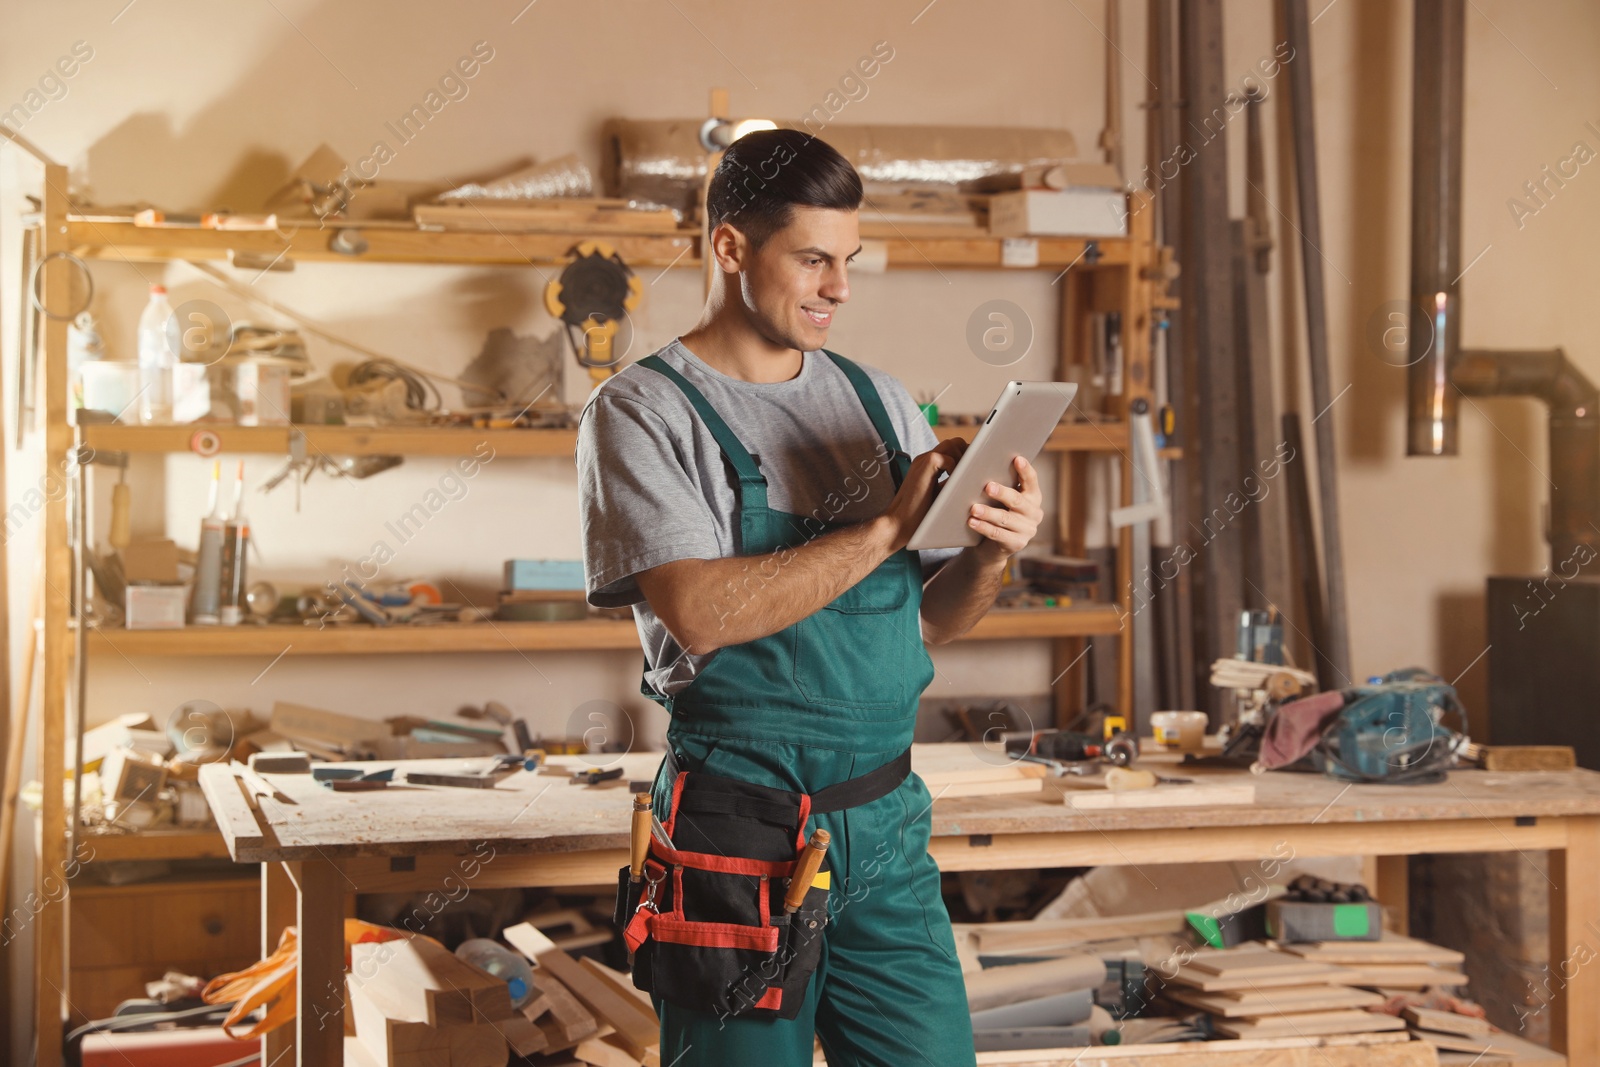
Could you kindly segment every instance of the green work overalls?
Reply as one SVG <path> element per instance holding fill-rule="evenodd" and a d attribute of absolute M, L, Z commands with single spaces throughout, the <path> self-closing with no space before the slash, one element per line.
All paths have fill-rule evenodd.
<path fill-rule="evenodd" d="M 959 1067 L 976 1063 L 966 996 L 936 864 L 928 853 L 932 798 L 922 780 L 912 773 L 893 791 L 867 804 L 810 818 L 804 833 L 819 827 L 833 835 L 828 855 L 832 878 L 821 957 L 798 1016 L 791 1020 L 717 1016 L 654 999 L 662 1022 L 661 1062 L 679 1067 L 749 1065 L 800 1067 L 811 1064 L 814 1032 L 834 1065 Z M 645 683 L 641 690 L 672 713 L 667 742 L 682 768 L 810 795 L 883 766 L 908 751 L 921 694 L 934 675 L 919 627 L 922 576 L 917 552 L 901 549 L 820 611 L 773 635 L 718 650 L 686 689 L 665 698 Z M 796 547 L 831 528 L 816 519 L 768 509 L 766 483 L 752 457 L 697 389 L 657 356 L 640 363 L 666 376 L 685 394 L 713 435 L 738 480 L 739 555 L 756 556 Z M 826 353 L 850 380 L 885 449 L 861 461 L 889 463 L 897 489 L 910 464 L 869 376 L 844 358 Z M 755 566 L 721 606 L 728 613 L 765 594 L 765 576 Z M 671 793 L 665 766 L 655 788 L 656 813 L 665 819 Z"/>

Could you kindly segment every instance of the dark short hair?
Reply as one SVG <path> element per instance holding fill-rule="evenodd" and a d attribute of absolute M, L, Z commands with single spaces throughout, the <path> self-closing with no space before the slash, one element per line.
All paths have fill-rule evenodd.
<path fill-rule="evenodd" d="M 733 143 L 725 152 L 709 183 L 706 206 L 709 229 L 726 221 L 743 233 L 756 248 L 789 223 L 796 205 L 847 211 L 858 210 L 863 200 L 863 185 L 853 165 L 833 147 L 802 130 L 779 129 L 751 132 Z"/>

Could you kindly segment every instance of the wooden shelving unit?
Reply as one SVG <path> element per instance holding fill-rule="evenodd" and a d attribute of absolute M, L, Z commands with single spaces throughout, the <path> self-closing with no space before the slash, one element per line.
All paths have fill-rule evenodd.
<path fill-rule="evenodd" d="M 190 627 L 180 630 L 91 629 L 90 651 L 116 652 L 126 656 L 242 656 L 453 653 L 638 650 L 638 630 L 631 620 L 587 619 L 550 622 L 491 621 L 384 627 L 355 624 L 327 627 L 280 625 L 227 627 Z M 1035 609 L 995 609 L 966 635 L 962 641 L 1075 637 L 1116 633 L 1120 616 L 1114 606 L 1094 605 Z"/>
<path fill-rule="evenodd" d="M 84 444 L 101 452 L 174 453 L 188 452 L 194 434 L 204 429 L 218 436 L 223 453 L 289 454 L 291 434 L 303 434 L 307 448 L 337 455 L 463 456 L 485 442 L 501 457 L 573 457 L 576 446 L 576 429 L 476 429 L 468 427 L 378 427 L 305 425 L 249 427 L 197 423 L 177 426 L 89 425 L 82 429 Z M 1047 452 L 1121 452 L 1129 445 L 1126 425 L 1119 422 L 1064 424 L 1053 433 L 1045 448 Z M 972 436 L 975 426 L 939 426 L 935 432 L 941 439 Z"/>
<path fill-rule="evenodd" d="M 1062 368 L 1082 350 L 1090 311 L 1121 311 L 1125 392 L 1109 402 L 1112 423 L 1063 425 L 1048 445 L 1058 455 L 1059 551 L 1083 554 L 1087 456 L 1098 452 L 1120 455 L 1124 504 L 1132 502 L 1127 417 L 1131 401 L 1149 395 L 1152 312 L 1168 306 L 1144 195 L 1134 194 L 1127 238 L 1029 238 L 1036 257 L 1029 268 L 1006 267 L 1003 239 L 965 228 L 908 228 L 863 215 L 862 236 L 885 243 L 890 269 L 1033 269 L 1060 275 Z M 65 304 L 74 284 L 68 253 L 89 261 L 232 261 L 237 255 L 317 262 L 495 266 L 555 265 L 587 234 L 426 232 L 398 222 L 287 226 L 273 233 L 137 227 L 123 220 L 69 214 L 66 168 L 12 137 L 35 167 L 40 255 L 45 257 L 42 298 L 49 307 Z M 74 449 L 182 454 L 199 428 L 219 434 L 224 452 L 287 453 L 293 433 L 329 455 L 386 454 L 460 456 L 487 438 L 500 456 L 566 458 L 574 453 L 575 431 L 405 427 L 73 426 L 69 420 L 65 320 L 47 319 L 41 332 L 42 372 L 38 377 L 46 469 L 69 472 Z M 85 655 L 171 656 L 302 655 L 512 651 L 541 652 L 638 649 L 635 627 L 627 621 L 584 620 L 558 623 L 502 623 L 364 630 L 279 627 L 158 632 L 96 631 L 85 634 Z M 65 497 L 56 494 L 44 506 L 43 695 L 40 768 L 61 768 L 67 753 L 76 634 L 72 614 L 73 562 Z M 1131 604 L 1131 534 L 1124 530 L 1119 541 L 1116 605 L 991 612 L 967 640 L 1048 639 L 1052 645 L 1058 715 L 1076 711 L 1076 677 L 1068 674 L 1089 635 L 1119 633 Z M 39 995 L 36 1022 L 38 1067 L 61 1067 L 61 1021 L 68 1016 L 67 905 L 47 906 L 36 919 L 36 982 Z M 217 835 L 170 832 L 87 839 L 97 859 L 202 857 L 223 854 Z M 671 232 L 600 234 L 634 267 L 701 269 L 698 230 Z M 57 878 L 67 865 L 66 814 L 60 790 L 45 789 L 39 821 L 37 874 Z M 1130 640 L 1120 641 L 1119 710 L 1130 708 L 1133 660 Z M 334 251 L 332 240 L 342 230 L 358 230 L 367 247 L 357 256 Z M 973 427 L 942 427 L 940 437 L 969 434 Z"/>

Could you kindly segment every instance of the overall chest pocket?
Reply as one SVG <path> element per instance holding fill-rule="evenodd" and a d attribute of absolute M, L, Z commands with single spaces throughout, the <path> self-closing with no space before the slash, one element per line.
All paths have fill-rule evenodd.
<path fill-rule="evenodd" d="M 927 654 L 922 646 L 916 608 L 915 559 L 894 555 L 826 606 L 793 626 L 794 682 L 808 702 L 850 710 L 867 719 L 897 719 L 904 714 L 910 680 Z"/>

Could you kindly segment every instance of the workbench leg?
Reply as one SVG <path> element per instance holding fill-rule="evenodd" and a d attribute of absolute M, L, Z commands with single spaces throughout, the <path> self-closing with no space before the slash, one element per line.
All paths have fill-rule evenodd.
<path fill-rule="evenodd" d="M 325 860 L 308 860 L 288 864 L 297 889 L 297 923 L 300 950 L 298 968 L 296 1039 L 300 1067 L 341 1067 L 343 1060 L 344 973 L 343 934 L 344 895 L 348 883 L 334 864 Z"/>
<path fill-rule="evenodd" d="M 1376 898 L 1384 907 L 1388 929 L 1396 934 L 1407 935 L 1409 930 L 1409 856 L 1375 856 L 1375 884 L 1371 887 Z"/>
<path fill-rule="evenodd" d="M 1554 1050 L 1565 1054 L 1569 1065 L 1600 1063 L 1600 981 L 1600 869 L 1600 816 L 1566 817 L 1567 849 L 1550 851 L 1550 931 L 1548 987 L 1551 991 L 1551 1040 Z"/>
<path fill-rule="evenodd" d="M 298 922 L 295 886 L 282 864 L 269 862 L 261 864 L 261 935 L 262 959 L 268 958 L 277 948 L 283 929 Z M 276 1067 L 289 1067 L 295 1063 L 295 1028 L 290 1024 L 262 1036 L 262 1063 Z"/>

